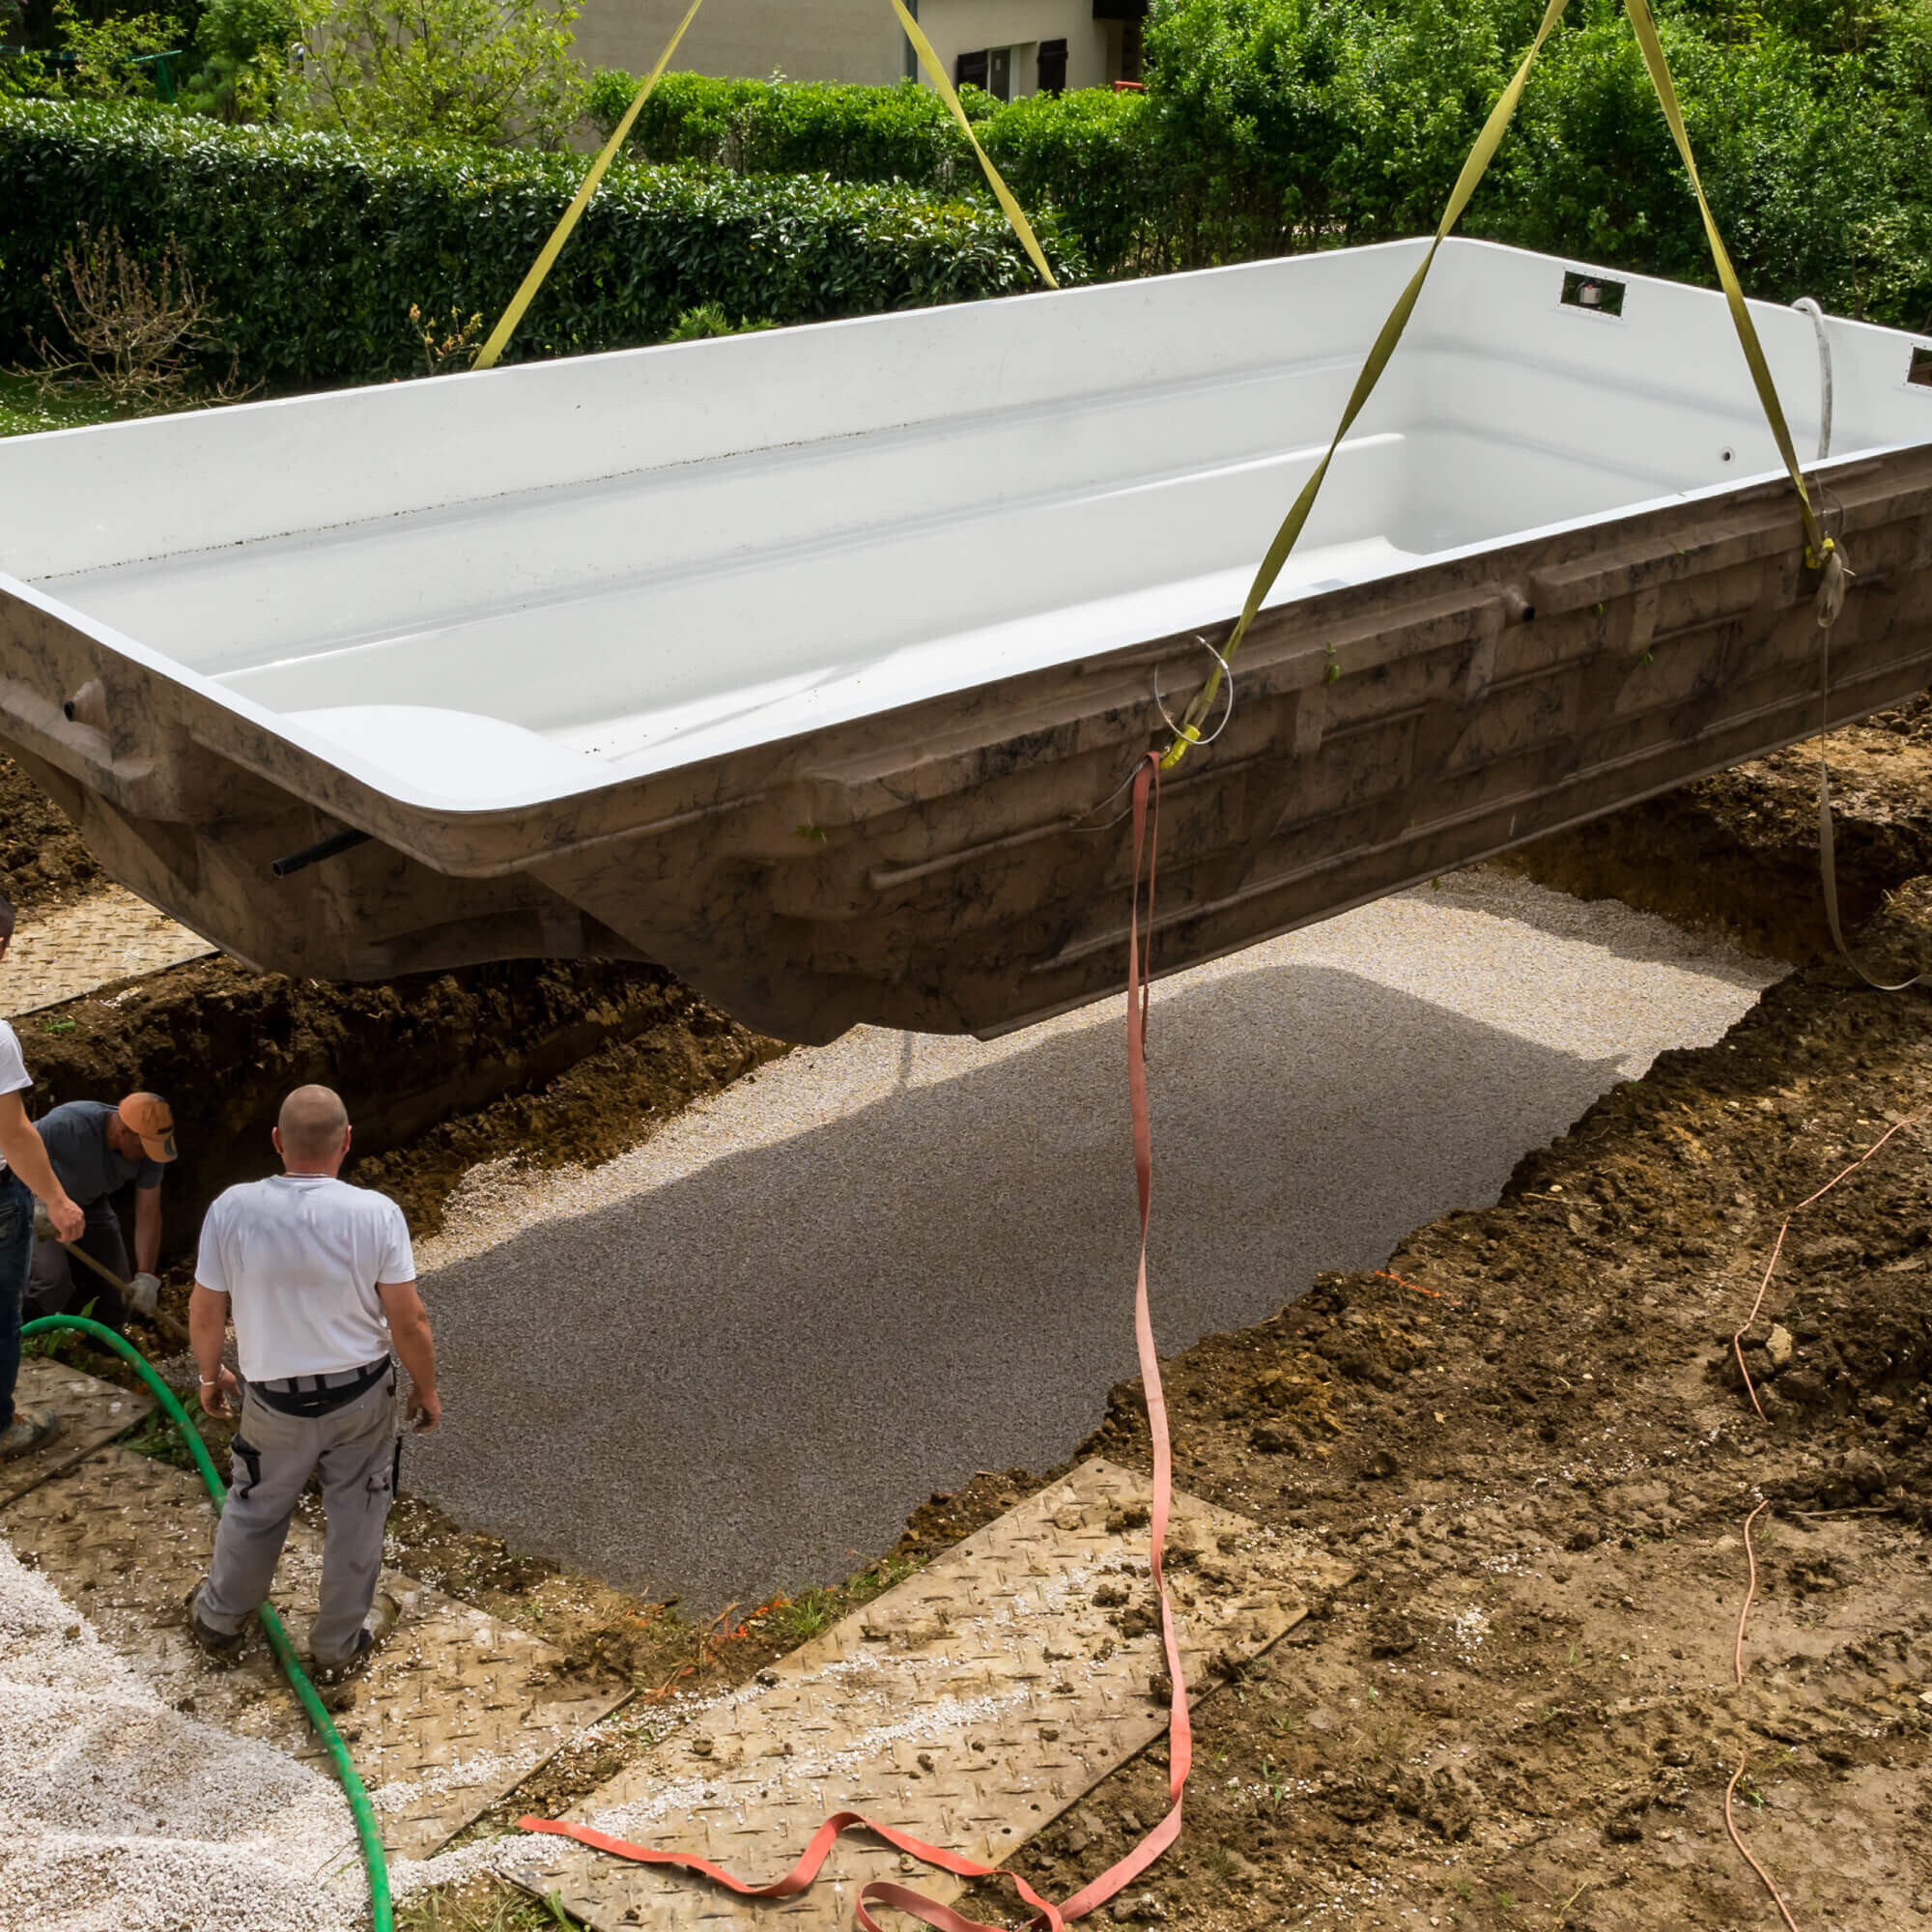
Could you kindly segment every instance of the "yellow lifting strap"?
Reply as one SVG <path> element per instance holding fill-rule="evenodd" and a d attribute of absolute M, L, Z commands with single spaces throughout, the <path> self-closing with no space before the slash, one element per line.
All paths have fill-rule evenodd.
<path fill-rule="evenodd" d="M 584 180 L 513 298 L 475 357 L 472 368 L 485 371 L 495 365 L 544 282 L 695 17 L 704 0 L 694 0 L 619 123 L 589 169 Z M 891 1 L 922 65 L 971 145 L 1009 221 L 1042 280 L 1051 289 L 1059 288 L 1031 223 L 976 136 L 956 94 L 928 40 L 901 0 Z"/>
<path fill-rule="evenodd" d="M 590 169 L 526 277 L 474 359 L 472 367 L 484 371 L 494 366 L 543 283 L 610 166 L 629 135 L 641 109 L 704 1 L 693 0 L 664 50 Z"/>
<path fill-rule="evenodd" d="M 1224 662 L 1238 648 L 1301 533 L 1340 444 L 1370 399 L 1404 334 L 1441 244 L 1457 223 L 1481 182 L 1512 120 L 1537 56 L 1568 7 L 1568 0 L 1549 0 L 1530 48 L 1491 112 L 1462 170 L 1425 257 L 1402 292 L 1368 355 L 1328 448 L 1297 497 L 1260 565 L 1229 642 L 1221 649 Z M 1163 769 L 1173 769 L 1199 739 L 1200 727 L 1220 690 L 1225 672 L 1218 664 L 1183 717 L 1181 730 L 1161 760 Z"/>
<path fill-rule="evenodd" d="M 1226 663 L 1237 650 L 1303 530 L 1338 448 L 1373 393 L 1406 329 L 1439 248 L 1465 210 L 1508 128 L 1536 58 L 1567 8 L 1568 0 L 1549 0 L 1532 44 L 1489 117 L 1458 179 L 1427 254 L 1402 293 L 1369 353 L 1328 448 L 1293 503 L 1259 567 L 1233 632 L 1217 665 L 1184 714 L 1180 730 L 1161 759 L 1162 769 L 1173 769 L 1200 738 L 1200 728 L 1221 690 Z M 1691 183 L 1725 297 L 1759 399 L 1798 496 L 1807 542 L 1807 563 L 1819 568 L 1833 547 L 1818 522 L 1755 327 L 1704 193 L 1666 61 L 1646 0 L 1626 0 L 1626 7 L 1665 118 Z"/>
<path fill-rule="evenodd" d="M 1029 220 L 980 142 L 964 111 L 954 88 L 932 46 L 903 0 L 890 0 L 923 68 L 976 154 L 1002 210 L 1047 288 L 1059 288 Z"/>
<path fill-rule="evenodd" d="M 1789 428 L 1748 307 L 1706 197 L 1674 85 L 1647 0 L 1626 0 L 1626 9 L 1673 139 L 1689 176 L 1726 301 L 1771 431 L 1799 498 L 1807 541 L 1807 564 L 1817 570 L 1834 546 L 1822 528 L 1798 461 Z"/>

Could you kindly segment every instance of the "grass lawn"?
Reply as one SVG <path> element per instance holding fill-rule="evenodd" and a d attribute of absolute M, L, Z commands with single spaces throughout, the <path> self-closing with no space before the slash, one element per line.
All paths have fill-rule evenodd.
<path fill-rule="evenodd" d="M 98 395 L 84 391 L 61 393 L 48 400 L 30 378 L 0 372 L 0 437 L 76 427 L 112 420 L 122 413 Z"/>

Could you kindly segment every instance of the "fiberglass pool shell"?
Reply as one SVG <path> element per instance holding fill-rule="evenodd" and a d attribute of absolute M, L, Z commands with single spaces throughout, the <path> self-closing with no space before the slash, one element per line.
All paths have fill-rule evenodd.
<path fill-rule="evenodd" d="M 651 957 L 753 1026 L 820 1040 L 856 1022 L 991 1034 L 1112 991 L 1123 979 L 1128 841 L 1106 802 L 1207 670 L 1277 523 L 1327 440 L 1367 347 L 1424 243 L 1401 244 L 234 408 L 0 443 L 0 733 L 69 810 L 116 877 L 255 966 L 368 980 L 501 956 Z M 1155 969 L 1175 971 L 1804 735 L 1820 721 L 1820 649 L 1799 518 L 1719 296 L 1476 242 L 1452 242 L 1240 658 L 1228 724 L 1166 786 Z M 1932 662 L 1932 354 L 1907 334 L 1753 305 L 1801 452 L 1818 445 L 1822 337 L 1833 376 L 1833 459 L 1818 470 L 1858 575 L 1832 644 L 1832 717 L 1857 716 L 1923 686 Z M 272 864 L 347 828 L 368 840 L 279 878 Z"/>

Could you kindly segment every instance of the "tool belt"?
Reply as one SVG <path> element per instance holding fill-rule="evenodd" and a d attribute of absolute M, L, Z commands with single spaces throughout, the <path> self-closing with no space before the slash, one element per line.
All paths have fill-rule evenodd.
<path fill-rule="evenodd" d="M 298 1377 L 270 1381 L 252 1381 L 247 1388 L 264 1406 L 279 1413 L 311 1420 L 331 1413 L 360 1397 L 393 1368 L 388 1356 L 358 1369 L 328 1376 Z"/>

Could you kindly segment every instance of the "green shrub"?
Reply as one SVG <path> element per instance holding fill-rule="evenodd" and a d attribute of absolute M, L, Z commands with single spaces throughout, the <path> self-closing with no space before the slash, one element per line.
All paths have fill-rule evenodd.
<path fill-rule="evenodd" d="M 1187 226 L 1173 205 L 1172 168 L 1156 143 L 1147 97 L 1093 88 L 1058 97 L 1036 95 L 994 109 L 976 128 L 983 147 L 1029 213 L 1045 212 L 1077 245 L 1096 275 L 1156 272 L 1191 259 L 1182 242 Z"/>
<path fill-rule="evenodd" d="M 194 44 L 197 66 L 181 92 L 183 106 L 234 123 L 272 118 L 284 86 L 287 52 L 298 36 L 300 23 L 295 0 L 209 0 L 196 26 Z"/>
<path fill-rule="evenodd" d="M 1769 27 L 1726 49 L 1680 19 L 1659 22 L 1712 209 L 1747 291 L 1783 301 L 1809 293 L 1834 310 L 1915 326 L 1932 301 L 1932 153 L 1923 107 L 1873 87 L 1855 57 L 1820 57 L 1802 42 Z M 1604 0 L 1573 29 L 1554 38 L 1529 87 L 1489 191 L 1472 212 L 1472 229 L 1520 244 L 1699 282 L 1716 279 L 1701 221 L 1629 26 Z"/>
<path fill-rule="evenodd" d="M 307 384 L 401 377 L 420 367 L 424 344 L 409 313 L 498 315 L 582 177 L 582 157 L 378 145 L 335 135 L 235 127 L 158 109 L 0 99 L 0 360 L 17 358 L 36 335 L 53 333 L 42 280 L 81 225 L 119 227 L 131 242 L 175 236 L 247 380 Z M 657 341 L 690 309 L 713 301 L 730 316 L 790 323 L 994 296 L 1034 287 L 1033 272 L 996 210 L 898 189 L 836 185 L 821 178 L 762 179 L 620 164 L 611 170 L 512 343 L 509 355 L 527 358 Z M 1050 227 L 1042 239 L 1064 278 L 1078 279 L 1082 267 Z"/>
<path fill-rule="evenodd" d="M 57 70 L 57 91 L 71 97 L 106 100 L 149 99 L 156 93 L 155 57 L 184 48 L 185 37 L 178 20 L 171 15 L 151 13 L 106 14 L 97 20 L 71 0 L 54 0 L 52 19 L 66 62 Z"/>
<path fill-rule="evenodd" d="M 746 332 L 756 332 L 775 327 L 769 322 L 748 319 L 735 323 L 718 302 L 706 302 L 689 310 L 674 323 L 664 339 L 675 343 L 709 339 Z"/>
<path fill-rule="evenodd" d="M 880 184 L 895 182 L 950 192 L 976 186 L 980 177 L 977 160 L 938 95 L 910 82 L 889 87 L 720 79 L 679 71 L 663 76 L 642 109 L 626 145 L 638 157 L 660 162 L 690 160 L 748 173 L 824 173 L 842 181 Z M 607 68 L 592 75 L 585 111 L 607 139 L 635 97 L 641 77 Z M 998 107 L 989 95 L 969 87 L 961 98 L 971 119 L 982 120 Z"/>
<path fill-rule="evenodd" d="M 574 55 L 573 24 L 581 10 L 579 0 L 298 0 L 306 56 L 283 87 L 288 120 L 363 137 L 560 149 L 583 112 L 584 81 Z"/>
<path fill-rule="evenodd" d="M 1185 259 L 1203 264 L 1304 248 L 1360 243 L 1431 229 L 1487 113 L 1532 29 L 1527 0 L 1416 0 L 1397 9 L 1358 0 L 1172 0 L 1157 10 L 1147 30 L 1148 96 L 1155 121 L 1154 139 L 1173 178 L 1172 205 L 1186 212 Z"/>
<path fill-rule="evenodd" d="M 626 151 L 657 162 L 695 161 L 745 174 L 821 173 L 853 183 L 900 183 L 945 194 L 987 198 L 980 164 L 938 95 L 912 82 L 884 87 L 718 79 L 683 72 L 664 75 L 635 123 Z M 1035 96 L 1004 106 L 980 88 L 961 89 L 962 105 L 989 155 L 1030 213 L 1049 213 L 1096 275 L 1168 266 L 1156 166 L 1145 144 L 1142 98 L 1091 89 L 1061 97 Z M 590 82 L 587 112 L 607 139 L 635 97 L 639 77 L 605 68 Z"/>

